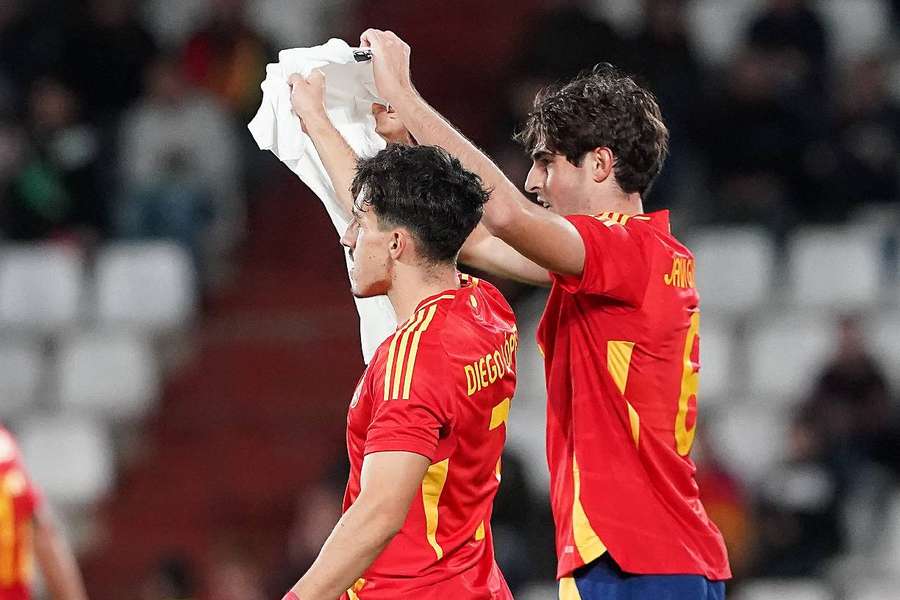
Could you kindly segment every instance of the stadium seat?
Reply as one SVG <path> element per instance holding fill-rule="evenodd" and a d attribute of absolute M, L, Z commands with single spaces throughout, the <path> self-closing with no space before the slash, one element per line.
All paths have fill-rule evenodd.
<path fill-rule="evenodd" d="M 698 0 L 688 3 L 688 19 L 689 37 L 696 42 L 698 57 L 707 64 L 720 64 L 729 60 L 740 45 L 750 18 L 760 9 L 758 0 L 730 0 L 726 2 L 719 0 Z"/>
<path fill-rule="evenodd" d="M 748 385 L 753 394 L 767 400 L 771 404 L 796 401 L 801 396 L 809 391 L 825 361 L 829 358 L 834 348 L 836 323 L 825 315 L 813 311 L 809 312 L 760 317 L 754 320 L 749 329 L 747 363 L 749 378 Z"/>
<path fill-rule="evenodd" d="M 82 287 L 83 264 L 80 255 L 71 249 L 60 245 L 46 244 L 13 246 L 0 249 L 0 328 L 48 333 L 73 325 L 78 318 Z"/>
<path fill-rule="evenodd" d="M 880 544 L 881 548 L 879 555 L 883 560 L 883 565 L 895 578 L 900 579 L 900 565 L 897 560 L 900 555 L 900 491 L 896 491 L 888 505 L 884 518 L 884 524 L 883 537 Z"/>
<path fill-rule="evenodd" d="M 771 236 L 761 228 L 751 227 L 723 227 L 706 229 L 692 236 L 688 243 L 696 258 L 696 276 L 701 299 L 701 307 L 705 310 L 740 312 L 751 310 L 769 301 L 771 295 L 774 265 L 774 243 Z"/>
<path fill-rule="evenodd" d="M 135 335 L 124 331 L 112 333 L 96 332 L 73 335 L 61 343 L 58 364 L 58 398 L 63 409 L 94 414 L 98 416 L 116 419 L 129 419 L 139 417 L 151 406 L 157 395 L 159 385 L 156 358 L 146 341 Z"/>
<path fill-rule="evenodd" d="M 825 582 L 814 579 L 794 579 L 790 580 L 768 579 L 760 579 L 746 582 L 735 596 L 735 600 L 834 600 L 836 596 L 833 590 Z"/>
<path fill-rule="evenodd" d="M 785 411 L 772 408 L 755 400 L 751 399 L 732 403 L 726 411 L 718 411 L 712 419 L 704 424 L 710 444 L 724 465 L 741 480 L 751 485 L 757 482 L 775 465 L 784 458 L 788 421 Z"/>
<path fill-rule="evenodd" d="M 891 35 L 890 28 L 892 22 L 889 3 L 879 0 L 854 0 L 850 3 L 846 0 L 818 0 L 817 7 L 833 41 L 835 52 L 840 59 L 845 60 L 852 57 L 859 57 L 881 51 L 889 45 Z"/>
<path fill-rule="evenodd" d="M 52 502 L 67 506 L 83 506 L 95 500 L 108 490 L 112 481 L 114 465 L 112 443 L 108 433 L 98 422 L 83 418 L 62 415 L 54 417 L 36 418 L 28 421 L 20 431 L 20 442 L 26 464 L 34 481 Z"/>
<path fill-rule="evenodd" d="M 0 417 L 9 417 L 24 409 L 28 408 L 36 399 L 36 395 L 44 370 L 44 359 L 39 345 L 32 341 L 9 339 L 4 339 L 0 344 Z"/>
<path fill-rule="evenodd" d="M 864 228 L 806 227 L 799 230 L 792 238 L 789 245 L 789 279 L 790 298 L 795 305 L 843 310 L 856 310 L 870 307 L 878 301 L 882 279 L 883 258 L 880 246 L 881 240 Z"/>
<path fill-rule="evenodd" d="M 190 257 L 187 252 L 175 244 L 163 242 L 115 244 L 104 248 L 98 257 L 95 274 L 96 319 L 102 324 L 129 326 L 151 331 L 164 331 L 184 325 L 192 317 L 195 307 L 195 276 Z"/>
<path fill-rule="evenodd" d="M 869 580 L 861 581 L 854 585 L 851 591 L 845 595 L 845 600 L 885 600 L 896 598 L 900 589 L 900 579 L 894 578 Z"/>
<path fill-rule="evenodd" d="M 867 332 L 870 350 L 878 362 L 885 369 L 885 373 L 896 390 L 900 388 L 900 312 L 881 312 L 873 316 L 867 323 Z"/>
<path fill-rule="evenodd" d="M 741 374 L 736 371 L 737 363 L 734 359 L 735 349 L 735 338 L 733 325 L 729 320 L 715 317 L 706 313 L 701 316 L 700 337 L 701 368 L 700 375 L 700 390 L 699 397 L 702 404 L 716 404 L 725 398 L 727 393 L 740 388 Z"/>

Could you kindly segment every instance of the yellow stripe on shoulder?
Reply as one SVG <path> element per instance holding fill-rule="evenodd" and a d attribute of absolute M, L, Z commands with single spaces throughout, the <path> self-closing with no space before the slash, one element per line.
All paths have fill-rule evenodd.
<path fill-rule="evenodd" d="M 393 374 L 398 343 L 409 328 L 415 324 L 415 320 L 418 314 L 410 318 L 401 326 L 395 332 L 389 348 L 388 354 L 385 365 L 384 392 L 383 400 L 389 400 L 392 378 Z"/>
<path fill-rule="evenodd" d="M 427 314 L 421 326 L 415 332 L 413 338 L 405 373 L 402 398 L 405 400 L 409 399 L 411 384 L 413 375 L 421 336 L 428 328 L 437 310 L 437 306 L 433 305 L 428 308 Z"/>

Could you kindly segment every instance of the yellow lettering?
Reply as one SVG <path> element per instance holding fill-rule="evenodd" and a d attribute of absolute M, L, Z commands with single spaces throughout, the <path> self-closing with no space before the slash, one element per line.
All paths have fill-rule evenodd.
<path fill-rule="evenodd" d="M 487 387 L 489 384 L 487 377 L 486 366 L 484 357 L 479 359 L 478 364 L 479 380 L 482 388 Z"/>
<path fill-rule="evenodd" d="M 478 390 L 477 384 L 477 380 L 474 367 L 470 365 L 465 365 L 464 369 L 467 381 L 467 394 L 470 396 Z"/>

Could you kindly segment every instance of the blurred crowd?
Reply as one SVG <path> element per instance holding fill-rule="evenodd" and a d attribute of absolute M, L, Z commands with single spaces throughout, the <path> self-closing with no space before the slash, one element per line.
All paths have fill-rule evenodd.
<path fill-rule="evenodd" d="M 254 198 L 279 166 L 253 146 L 245 127 L 258 105 L 265 66 L 281 47 L 316 45 L 335 35 L 353 42 L 355 15 L 372 10 L 369 1 L 263 0 L 5 0 L 0 3 L 0 235 L 5 242 L 54 241 L 86 249 L 111 239 L 166 239 L 182 244 L 190 253 L 206 290 L 221 280 L 237 260 Z M 897 43 L 838 60 L 833 33 L 811 0 L 763 0 L 742 26 L 733 54 L 713 65 L 699 58 L 697 33 L 689 24 L 690 0 L 642 0 L 638 25 L 626 28 L 604 17 L 600 1 L 544 1 L 520 27 L 518 51 L 498 71 L 493 95 L 476 99 L 490 126 L 468 133 L 497 158 L 513 181 L 522 182 L 529 163 L 510 139 L 540 87 L 606 60 L 634 73 L 658 95 L 671 135 L 671 157 L 647 205 L 672 207 L 676 224 L 760 223 L 780 235 L 803 223 L 842 221 L 864 204 L 896 208 L 900 202 L 900 99 Z M 860 543 L 879 521 L 871 510 L 848 532 L 846 513 L 859 506 L 883 507 L 900 470 L 896 395 L 853 318 L 840 322 L 840 345 L 791 421 L 789 458 L 752 491 L 722 466 L 710 444 L 698 443 L 699 482 L 707 509 L 726 534 L 737 577 L 759 575 L 802 576 L 820 573 L 830 559 Z M 344 472 L 301 494 L 282 566 L 256 564 L 236 548 L 225 548 L 205 584 L 215 600 L 275 597 L 308 566 L 337 517 Z M 506 458 L 494 529 L 499 559 L 514 591 L 534 578 L 552 579 L 550 516 L 544 499 L 514 454 Z M 147 579 L 140 597 L 150 600 L 193 597 L 200 578 L 182 556 L 168 556 Z M 885 2 L 894 32 L 900 31 L 900 1 Z"/>

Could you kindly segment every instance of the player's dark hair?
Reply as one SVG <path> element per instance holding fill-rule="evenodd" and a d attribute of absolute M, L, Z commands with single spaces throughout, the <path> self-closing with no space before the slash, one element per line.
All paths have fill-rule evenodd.
<path fill-rule="evenodd" d="M 434 263 L 454 262 L 461 246 L 480 220 L 488 194 L 478 176 L 462 167 L 461 163 L 444 150 L 434 146 L 411 146 L 390 144 L 373 157 L 359 160 L 352 187 L 357 209 L 364 210 L 371 206 L 383 227 L 400 226 L 407 228 L 416 240 L 423 258 Z"/>
<path fill-rule="evenodd" d="M 548 86 L 539 92 L 523 129 L 515 135 L 530 153 L 540 148 L 563 155 L 573 164 L 578 166 L 585 154 L 599 147 L 608 147 L 615 157 L 614 172 L 618 185 L 627 193 L 647 194 L 661 169 L 668 152 L 668 130 L 663 122 L 660 109 L 654 95 L 608 63 L 601 63 L 577 76 L 567 83 Z"/>

